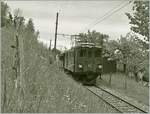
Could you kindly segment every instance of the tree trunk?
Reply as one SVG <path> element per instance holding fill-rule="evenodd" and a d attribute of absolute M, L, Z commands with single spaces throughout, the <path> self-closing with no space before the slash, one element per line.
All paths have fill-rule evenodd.
<path fill-rule="evenodd" d="M 126 64 L 123 64 L 123 72 L 126 73 Z"/>
<path fill-rule="evenodd" d="M 123 66 L 123 70 L 125 71 L 123 71 L 125 75 L 125 81 L 124 79 L 125 83 L 124 82 L 125 86 L 124 84 L 125 89 L 127 89 L 127 73 L 126 68 L 126 64 L 124 62 Z"/>

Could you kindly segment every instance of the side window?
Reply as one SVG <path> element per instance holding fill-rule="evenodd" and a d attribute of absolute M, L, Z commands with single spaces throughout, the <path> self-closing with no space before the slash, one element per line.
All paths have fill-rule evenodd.
<path fill-rule="evenodd" d="M 95 52 L 95 57 L 101 57 L 101 50 L 100 49 L 96 49 Z"/>
<path fill-rule="evenodd" d="M 69 56 L 73 57 L 73 52 L 71 50 L 71 55 Z"/>
<path fill-rule="evenodd" d="M 80 53 L 80 57 L 82 57 L 86 56 L 86 50 L 81 48 Z"/>
<path fill-rule="evenodd" d="M 90 48 L 88 51 L 88 57 L 92 57 L 92 50 Z"/>
<path fill-rule="evenodd" d="M 69 52 L 69 57 L 71 57 L 71 52 Z"/>
<path fill-rule="evenodd" d="M 80 57 L 83 57 L 83 49 L 81 49 L 80 52 Z"/>

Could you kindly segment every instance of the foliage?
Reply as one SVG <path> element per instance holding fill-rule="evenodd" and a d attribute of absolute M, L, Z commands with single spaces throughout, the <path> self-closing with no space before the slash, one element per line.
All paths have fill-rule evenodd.
<path fill-rule="evenodd" d="M 100 33 L 95 31 L 90 32 L 89 30 L 88 33 L 80 33 L 79 35 L 78 42 L 83 42 L 94 43 L 95 45 L 102 46 L 103 45 L 103 41 L 107 41 L 109 36 L 105 34 Z"/>
<path fill-rule="evenodd" d="M 27 29 L 32 32 L 34 32 L 35 31 L 33 22 L 31 18 L 30 18 L 27 24 Z"/>
<path fill-rule="evenodd" d="M 130 48 L 130 52 L 127 58 L 128 69 L 134 72 L 136 72 L 142 69 L 145 73 L 146 77 L 149 77 L 149 58 L 149 52 L 148 54 L 149 46 L 149 13 L 149 1 L 145 0 L 147 1 L 141 0 L 143 1 L 134 1 L 133 12 L 133 14 L 127 13 L 126 14 L 130 20 L 131 28 L 131 30 L 145 37 L 143 38 L 145 39 L 140 38 L 137 35 L 133 34 L 129 34 L 128 37 L 130 37 L 129 41 L 128 41 Z"/>
<path fill-rule="evenodd" d="M 106 43 L 106 49 L 111 57 L 112 57 L 117 60 L 118 60 L 118 62 L 122 64 L 126 64 L 126 68 L 127 72 L 136 72 L 142 69 L 143 70 L 147 72 L 148 74 L 148 60 L 149 62 L 148 55 L 148 51 L 143 48 L 143 46 L 139 40 L 137 40 L 136 36 L 130 33 L 129 33 L 124 37 L 120 36 L 122 37 L 116 41 L 113 40 Z"/>
<path fill-rule="evenodd" d="M 1 104 L 2 112 L 8 113 L 9 112 L 20 112 L 18 113 L 24 112 L 26 113 L 43 112 L 97 112 L 101 111 L 102 112 L 117 112 L 110 107 L 106 105 L 103 101 L 99 100 L 85 89 L 67 76 L 62 72 L 60 72 L 56 65 L 49 65 L 49 55 L 53 55 L 43 44 L 38 42 L 39 31 L 35 31 L 33 21 L 30 19 L 26 25 L 24 22 L 24 17 L 17 15 L 13 16 L 10 12 L 8 19 L 10 23 L 7 26 L 3 26 L 2 31 L 2 57 L 1 61 L 2 71 L 2 94 L 1 98 L 2 100 Z M 15 85 L 16 79 L 12 66 L 14 65 L 14 54 L 16 50 L 14 49 L 16 45 L 15 44 L 15 37 L 18 33 L 19 41 L 19 52 L 21 60 L 20 64 L 21 68 L 21 73 L 23 81 L 22 86 L 23 90 L 19 92 Z M 21 95 L 23 101 L 21 107 L 18 107 L 18 98 L 21 92 L 22 97 Z M 86 98 L 83 94 L 87 94 Z M 59 54 L 59 49 L 58 52 Z"/>
<path fill-rule="evenodd" d="M 126 14 L 130 20 L 130 24 L 132 25 L 131 28 L 131 30 L 142 35 L 146 37 L 145 40 L 149 41 L 149 2 L 148 0 L 144 1 L 145 0 L 141 0 L 137 1 L 134 1 L 133 11 L 134 11 L 133 15 L 129 14 L 131 13 L 126 13 Z"/>
<path fill-rule="evenodd" d="M 2 56 L 1 60 L 2 72 L 2 94 L 1 98 L 3 99 L 1 103 L 2 112 L 22 112 L 30 105 L 26 104 L 23 104 L 18 111 L 18 95 L 19 97 L 18 90 L 19 90 L 16 86 L 16 82 L 17 78 L 16 77 L 15 72 L 13 69 L 15 59 L 15 55 L 16 51 L 15 48 L 16 44 L 15 40 L 15 36 L 18 35 L 19 41 L 19 54 L 21 59 L 20 60 L 20 68 L 21 68 L 20 72 L 20 76 L 22 76 L 22 88 L 23 88 L 22 92 L 23 102 L 25 102 L 29 96 L 37 95 L 38 94 L 36 88 L 36 81 L 35 81 L 38 76 L 42 76 L 43 70 L 42 72 L 43 66 L 48 67 L 49 63 L 48 61 L 49 59 L 49 54 L 51 54 L 47 48 L 41 43 L 38 42 L 39 32 L 40 31 L 35 31 L 33 22 L 30 18 L 27 24 L 25 24 L 25 19 L 21 14 L 21 10 L 17 9 L 15 13 L 15 15 L 13 15 L 9 12 L 3 11 L 3 15 L 8 16 L 7 18 L 3 18 L 7 20 L 7 25 L 3 24 L 2 29 Z M 2 5 L 7 4 L 2 2 L 2 3 L 4 4 Z"/>
<path fill-rule="evenodd" d="M 5 26 L 7 22 L 7 16 L 9 9 L 8 5 L 6 3 L 2 2 L 1 3 L 1 27 Z"/>

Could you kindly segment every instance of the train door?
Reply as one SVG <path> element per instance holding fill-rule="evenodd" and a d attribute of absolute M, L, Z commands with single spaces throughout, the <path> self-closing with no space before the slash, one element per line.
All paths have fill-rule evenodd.
<path fill-rule="evenodd" d="M 87 48 L 83 47 L 81 53 L 82 60 L 83 64 L 84 68 L 83 66 L 84 70 L 84 71 L 88 71 L 88 64 L 87 66 L 88 62 L 87 53 Z"/>
<path fill-rule="evenodd" d="M 87 57 L 88 63 L 87 61 L 87 66 L 88 70 L 87 68 L 88 71 L 93 71 L 93 66 L 94 62 L 93 64 L 94 60 L 93 55 L 93 48 L 87 48 Z"/>
<path fill-rule="evenodd" d="M 93 61 L 94 67 L 94 71 L 98 72 L 102 72 L 102 49 L 100 48 L 94 48 L 94 63 Z"/>
<path fill-rule="evenodd" d="M 87 70 L 87 66 L 86 65 L 88 61 L 86 57 L 87 53 L 86 55 L 86 51 L 85 47 L 82 47 L 78 48 L 78 49 L 77 53 L 78 51 L 77 56 L 77 66 L 80 66 L 78 65 L 82 66 L 82 69 L 78 67 L 77 69 L 82 72 L 86 71 Z"/>

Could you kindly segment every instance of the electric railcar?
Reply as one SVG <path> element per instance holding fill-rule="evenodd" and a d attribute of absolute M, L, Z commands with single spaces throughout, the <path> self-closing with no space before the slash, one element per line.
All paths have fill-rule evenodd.
<path fill-rule="evenodd" d="M 63 68 L 68 71 L 72 73 L 75 78 L 82 81 L 84 85 L 85 84 L 94 84 L 96 82 L 96 78 L 100 75 L 101 75 L 102 71 L 102 47 L 95 46 L 94 44 L 90 43 L 83 43 L 79 45 L 81 46 L 77 46 L 63 53 Z"/>

